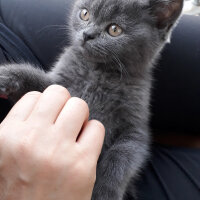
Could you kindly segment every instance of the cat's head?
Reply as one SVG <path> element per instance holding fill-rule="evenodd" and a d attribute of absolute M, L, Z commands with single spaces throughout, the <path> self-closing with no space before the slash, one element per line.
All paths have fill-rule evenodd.
<path fill-rule="evenodd" d="M 147 60 L 152 58 L 162 48 L 168 37 L 172 28 L 181 12 L 183 4 L 183 0 L 77 0 L 74 7 L 71 18 L 71 28 L 72 44 L 87 58 L 99 62 L 106 62 L 129 59 L 131 58 L 134 62 L 138 62 L 141 60 Z"/>

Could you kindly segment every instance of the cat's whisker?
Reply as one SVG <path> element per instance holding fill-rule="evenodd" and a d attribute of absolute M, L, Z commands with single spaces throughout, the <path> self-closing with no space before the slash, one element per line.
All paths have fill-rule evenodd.
<path fill-rule="evenodd" d="M 128 73 L 125 66 L 121 61 L 117 55 L 118 54 L 116 54 L 113 52 L 115 58 L 118 62 L 118 63 L 122 69 L 122 74 L 124 71 L 126 77 L 127 75 L 128 77 Z"/>
<path fill-rule="evenodd" d="M 97 52 L 102 56 L 105 56 L 106 54 L 106 52 L 105 52 L 97 46 L 95 48 L 93 45 L 92 49 Z"/>
<path fill-rule="evenodd" d="M 119 66 L 121 74 L 120 81 L 122 79 L 123 73 L 124 71 L 125 76 L 128 77 L 129 75 L 124 65 L 119 58 L 119 56 L 113 51 L 112 50 L 105 47 L 104 47 L 106 50 L 110 52 L 114 62 L 117 62 L 115 63 Z"/>
<path fill-rule="evenodd" d="M 111 49 L 109 50 L 108 48 L 104 47 L 105 49 L 106 50 L 111 53 L 111 55 L 114 60 L 113 60 L 120 68 L 121 75 L 120 79 L 121 81 L 122 75 L 122 70 L 123 72 L 120 62 L 115 54 Z"/>
<path fill-rule="evenodd" d="M 48 25 L 44 27 L 38 31 L 37 30 L 37 34 L 39 34 L 45 31 L 49 31 L 49 29 L 57 31 L 63 30 L 67 32 L 68 31 L 70 31 L 70 27 L 69 29 L 67 25 Z"/>
<path fill-rule="evenodd" d="M 98 46 L 99 50 L 100 48 L 102 52 L 103 50 L 104 55 L 107 57 L 113 56 L 109 53 L 107 52 L 111 52 L 106 48 L 101 46 Z M 105 62 L 103 63 L 107 64 L 106 60 L 104 60 Z M 105 59 L 106 59 L 106 58 L 105 57 Z"/>
<path fill-rule="evenodd" d="M 106 61 L 106 56 L 109 56 L 107 52 L 104 50 L 106 49 L 104 49 L 100 46 L 96 45 L 98 46 L 93 47 L 93 49 L 94 49 L 99 53 L 102 55 L 102 59 L 103 59 L 105 66 L 107 62 Z"/>

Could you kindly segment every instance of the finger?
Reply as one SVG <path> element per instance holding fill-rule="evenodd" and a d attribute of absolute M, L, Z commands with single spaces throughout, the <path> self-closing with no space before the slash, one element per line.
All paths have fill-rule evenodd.
<path fill-rule="evenodd" d="M 61 112 L 60 113 L 55 123 L 55 127 L 56 125 L 59 129 L 64 130 L 65 137 L 70 138 L 74 141 L 76 141 L 79 134 L 81 130 L 84 123 L 88 120 L 89 114 L 89 110 L 88 106 L 85 101 L 76 97 L 73 97 L 68 100 L 68 101 Z"/>
<path fill-rule="evenodd" d="M 80 145 L 90 154 L 92 154 L 95 160 L 97 161 L 100 155 L 102 148 L 104 140 L 105 134 L 105 129 L 102 123 L 96 120 L 90 120 L 85 126 L 81 133 L 77 142 Z"/>
<path fill-rule="evenodd" d="M 51 85 L 43 92 L 32 113 L 29 118 L 29 120 L 33 120 L 35 122 L 37 121 L 44 124 L 47 123 L 49 124 L 54 123 L 57 117 L 65 104 L 70 97 L 70 95 L 66 88 L 63 87 L 58 85 Z"/>
<path fill-rule="evenodd" d="M 6 118 L 11 119 L 9 118 L 21 120 L 26 120 L 32 111 L 37 102 L 41 95 L 41 93 L 39 92 L 34 91 L 26 94 L 17 102 L 8 114 Z"/>

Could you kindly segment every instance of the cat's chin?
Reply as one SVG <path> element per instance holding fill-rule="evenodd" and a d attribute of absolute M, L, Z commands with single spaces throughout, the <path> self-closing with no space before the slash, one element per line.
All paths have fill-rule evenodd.
<path fill-rule="evenodd" d="M 87 61 L 97 63 L 104 63 L 106 62 L 106 58 L 103 56 L 97 54 L 96 55 L 94 51 L 91 51 L 84 47 L 80 46 L 78 49 L 78 50 L 80 53 Z"/>

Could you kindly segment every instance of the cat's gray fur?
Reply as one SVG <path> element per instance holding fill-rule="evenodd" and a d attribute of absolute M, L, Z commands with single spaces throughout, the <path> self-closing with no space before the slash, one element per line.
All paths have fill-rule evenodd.
<path fill-rule="evenodd" d="M 94 118 L 99 120 L 105 125 L 106 131 L 105 141 L 101 156 L 98 163 L 97 174 L 97 179 L 93 193 L 92 200 L 120 200 L 124 198 L 129 183 L 131 179 L 135 180 L 139 170 L 143 166 L 148 154 L 150 136 L 148 127 L 149 111 L 149 103 L 151 83 L 151 73 L 153 66 L 171 31 L 171 29 L 179 16 L 182 8 L 183 0 L 78 0 L 75 4 L 71 17 L 71 46 L 66 48 L 56 64 L 50 72 L 45 72 L 39 69 L 34 68 L 28 64 L 14 64 L 1 66 L 0 71 L 0 93 L 8 96 L 12 101 L 16 101 L 25 93 L 29 91 L 36 90 L 43 91 L 49 84 L 59 84 L 65 86 L 70 92 L 72 96 L 76 96 L 83 99 L 88 103 L 90 110 L 90 118 Z M 123 33 L 117 37 L 111 37 L 107 32 L 107 28 L 110 23 L 115 23 L 123 28 Z M 86 7 L 90 13 L 90 20 L 87 22 L 80 20 L 80 10 Z M 95 33 L 95 38 L 87 41 L 83 43 L 83 32 L 90 34 Z M 134 186 L 130 186 L 132 193 L 134 190 Z"/>

